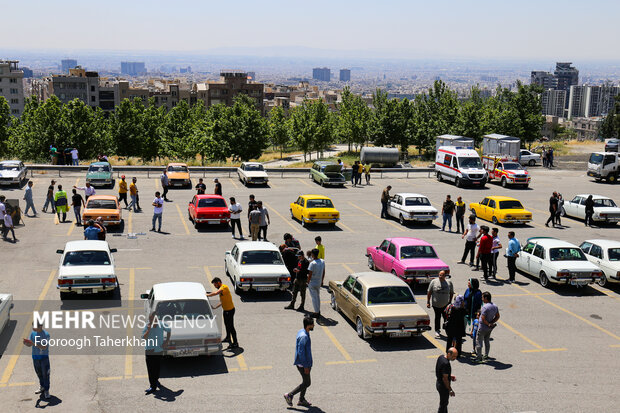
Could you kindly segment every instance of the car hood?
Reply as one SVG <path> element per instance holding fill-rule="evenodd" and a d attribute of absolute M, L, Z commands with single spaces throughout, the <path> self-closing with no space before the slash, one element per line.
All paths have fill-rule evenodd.
<path fill-rule="evenodd" d="M 110 172 L 88 172 L 86 177 L 88 178 L 86 179 L 107 179 L 111 178 L 112 173 Z"/>
<path fill-rule="evenodd" d="M 0 177 L 9 178 L 15 178 L 19 176 L 21 171 L 6 171 L 2 170 L 4 171 L 0 171 Z"/>
<path fill-rule="evenodd" d="M 262 171 L 242 171 L 245 175 L 246 176 L 252 178 L 264 178 L 268 176 L 265 170 Z"/>
<path fill-rule="evenodd" d="M 437 209 L 431 206 L 402 206 L 403 209 L 408 212 L 416 212 L 414 213 L 428 212 L 437 213 L 438 211 Z"/>
<path fill-rule="evenodd" d="M 446 264 L 441 259 L 435 258 L 417 258 L 413 259 L 404 259 L 400 260 L 401 264 L 408 269 L 446 269 L 450 267 Z"/>
<path fill-rule="evenodd" d="M 96 266 L 60 266 L 58 274 L 60 278 L 65 277 L 74 277 L 103 276 L 114 275 L 114 265 L 98 265 Z"/>
<path fill-rule="evenodd" d="M 242 274 L 253 275 L 279 275 L 288 276 L 290 275 L 285 265 L 281 263 L 281 265 L 240 265 L 240 271 Z"/>
<path fill-rule="evenodd" d="M 336 164 L 337 165 L 327 165 L 323 168 L 322 172 L 326 172 L 324 173 L 331 172 L 335 172 L 340 173 L 341 171 L 341 166 Z"/>
<path fill-rule="evenodd" d="M 504 170 L 506 173 L 510 175 L 515 174 L 529 174 L 529 172 L 527 170 L 523 169 L 519 169 L 517 170 Z"/>
<path fill-rule="evenodd" d="M 405 304 L 384 304 L 367 306 L 368 309 L 377 319 L 410 317 L 423 317 L 428 318 L 426 311 L 421 308 L 421 306 L 416 303 L 409 303 Z"/>

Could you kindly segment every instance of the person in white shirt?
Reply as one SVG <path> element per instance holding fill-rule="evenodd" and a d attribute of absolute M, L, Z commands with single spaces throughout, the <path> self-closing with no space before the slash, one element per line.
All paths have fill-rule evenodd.
<path fill-rule="evenodd" d="M 7 213 L 5 213 L 3 217 L 3 239 L 8 242 L 7 234 L 8 236 L 9 230 L 12 234 L 14 244 L 17 241 L 15 235 L 13 223 L 11 215 Z"/>
<path fill-rule="evenodd" d="M 462 239 L 466 239 L 465 248 L 461 261 L 458 263 L 464 264 L 467 257 L 468 253 L 470 253 L 470 258 L 469 263 L 470 267 L 474 265 L 473 261 L 475 252 L 476 242 L 481 235 L 481 233 L 479 230 L 479 226 L 475 222 L 476 218 L 473 214 L 469 218 L 469 223 L 467 226 L 465 231 L 462 236 Z"/>
<path fill-rule="evenodd" d="M 87 202 L 90 196 L 95 195 L 96 192 L 94 187 L 88 182 L 86 182 L 85 187 L 78 187 L 74 185 L 73 188 L 80 190 L 83 190 L 85 194 L 85 201 Z"/>
<path fill-rule="evenodd" d="M 79 165 L 78 151 L 77 148 L 73 148 L 70 152 L 71 153 L 72 161 L 72 165 L 77 166 Z"/>
<path fill-rule="evenodd" d="M 5 196 L 1 195 L 0 196 L 0 224 L 2 224 L 2 228 L 1 229 L 4 234 L 5 226 L 4 221 L 3 219 L 6 213 L 6 207 L 4 203 L 5 199 Z"/>
<path fill-rule="evenodd" d="M 240 235 L 240 239 L 245 239 L 244 238 L 240 221 L 241 211 L 242 213 L 242 207 L 240 203 L 238 203 L 234 197 L 229 197 L 230 203 L 229 209 L 230 215 L 230 223 L 232 231 L 232 238 L 234 239 L 236 238 L 235 233 L 235 226 L 237 226 Z"/>
<path fill-rule="evenodd" d="M 165 200 L 161 198 L 161 194 L 158 190 L 155 194 L 155 198 L 152 204 L 154 208 L 152 222 L 152 229 L 149 231 L 155 231 L 156 220 L 158 222 L 158 227 L 157 232 L 161 232 L 162 220 L 164 201 Z"/>
<path fill-rule="evenodd" d="M 491 272 L 491 276 L 496 279 L 497 269 L 497 261 L 500 251 L 503 247 L 500 239 L 498 235 L 498 228 L 492 228 L 492 251 Z"/>

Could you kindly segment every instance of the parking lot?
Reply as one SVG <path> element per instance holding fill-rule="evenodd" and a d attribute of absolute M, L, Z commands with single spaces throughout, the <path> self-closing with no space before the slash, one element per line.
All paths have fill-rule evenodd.
<path fill-rule="evenodd" d="M 480 286 L 492 294 L 502 316 L 492 335 L 491 361 L 481 365 L 471 364 L 468 357 L 452 363 L 456 396 L 449 401 L 452 412 L 617 412 L 617 372 L 620 365 L 620 288 L 594 285 L 581 289 L 566 287 L 543 288 L 536 279 L 517 273 L 517 283 L 506 284 L 505 258 L 499 257 L 498 280 Z M 304 251 L 314 246 L 314 236 L 321 235 L 326 248 L 326 280 L 342 280 L 350 273 L 368 270 L 365 254 L 366 247 L 377 245 L 386 237 L 403 236 L 419 237 L 435 245 L 439 256 L 449 265 L 456 293 L 463 294 L 469 277 L 483 277 L 465 265 L 458 265 L 465 243 L 458 234 L 439 231 L 440 219 L 432 226 L 402 226 L 395 220 L 380 220 L 380 193 L 389 184 L 393 193 L 410 192 L 425 194 L 439 211 L 446 195 L 459 196 L 468 204 L 491 194 L 517 197 L 535 215 L 532 224 L 514 227 L 520 243 L 533 236 L 554 236 L 578 245 L 587 238 L 620 239 L 620 226 L 585 228 L 583 222 L 563 217 L 564 229 L 545 228 L 549 195 L 556 189 L 568 200 L 581 193 L 596 193 L 618 199 L 618 187 L 592 181 L 583 171 L 530 169 L 534 179 L 529 189 L 512 189 L 489 183 L 485 189 L 458 188 L 425 176 L 409 178 L 391 174 L 362 187 L 323 188 L 311 182 L 305 174 L 272 177 L 270 187 L 244 188 L 236 178 L 221 178 L 224 197 L 234 196 L 246 207 L 251 192 L 266 205 L 271 217 L 268 239 L 279 244 L 287 231 L 299 240 Z M 138 355 L 61 356 L 51 353 L 51 409 L 64 412 L 171 411 L 287 411 L 282 395 L 300 382 L 293 360 L 296 332 L 303 326 L 301 313 L 282 309 L 291 300 L 288 293 L 250 293 L 239 296 L 232 293 L 236 308 L 235 323 L 241 348 L 220 356 L 166 360 L 163 365 L 161 383 L 169 389 L 157 397 L 143 395 L 148 383 L 144 358 Z M 321 290 L 323 319 L 312 332 L 313 358 L 312 385 L 306 394 L 314 412 L 427 412 L 437 410 L 438 395 L 435 389 L 435 361 L 445 348 L 445 336 L 439 339 L 428 333 L 418 338 L 361 340 L 356 334 L 354 325 L 330 308 L 328 290 Z M 209 292 L 212 288 L 209 280 L 219 275 L 224 281 L 224 253 L 235 245 L 228 229 L 195 229 L 187 217 L 187 206 L 195 190 L 170 189 L 164 208 L 162 233 L 150 232 L 153 192 L 161 189 L 158 178 L 137 175 L 142 213 L 123 211 L 124 226 L 107 236 L 111 247 L 119 249 L 115 256 L 123 303 L 129 313 L 143 310 L 139 295 L 158 282 L 191 281 L 204 283 Z M 39 404 L 35 391 L 38 387 L 29 351 L 20 344 L 28 330 L 33 312 L 18 309 L 21 300 L 59 300 L 55 282 L 59 250 L 70 240 L 83 239 L 82 228 L 57 221 L 56 215 L 40 213 L 49 179 L 56 179 L 69 193 L 72 186 L 85 184 L 83 174 L 54 178 L 50 175 L 35 175 L 33 189 L 39 218 L 24 217 L 25 225 L 16 226 L 17 243 L 0 242 L 0 293 L 12 293 L 17 304 L 9 324 L 0 338 L 0 398 L 3 412 L 29 411 Z M 336 228 L 304 227 L 290 218 L 289 205 L 299 194 L 329 195 L 342 216 Z M 21 200 L 24 190 L 1 188 L 0 195 Z M 505 247 L 510 226 L 499 225 L 500 236 Z M 425 290 L 420 287 L 414 292 L 425 309 Z M 116 188 L 96 190 L 100 194 L 116 194 Z M 471 351 L 471 337 L 467 337 L 462 349 Z M 211 175 L 206 175 L 207 193 L 212 191 Z"/>

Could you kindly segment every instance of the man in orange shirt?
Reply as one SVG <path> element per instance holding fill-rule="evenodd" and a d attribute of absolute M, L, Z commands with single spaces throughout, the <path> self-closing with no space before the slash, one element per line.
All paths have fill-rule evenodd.
<path fill-rule="evenodd" d="M 213 286 L 218 290 L 207 294 L 207 297 L 212 297 L 218 295 L 220 296 L 220 304 L 213 307 L 215 309 L 222 305 L 223 313 L 223 319 L 226 330 L 226 336 L 223 342 L 231 343 L 229 348 L 233 349 L 239 347 L 236 332 L 234 325 L 234 320 L 235 308 L 233 302 L 231 293 L 228 286 L 223 284 L 219 277 L 215 277 L 212 281 Z"/>

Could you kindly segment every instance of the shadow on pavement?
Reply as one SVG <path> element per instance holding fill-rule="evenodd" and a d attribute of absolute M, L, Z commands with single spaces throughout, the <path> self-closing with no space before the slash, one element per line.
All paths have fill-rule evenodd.
<path fill-rule="evenodd" d="M 199 357 L 177 358 L 170 358 L 166 357 L 162 360 L 160 378 L 194 377 L 229 373 L 223 356 L 199 356 Z"/>
<path fill-rule="evenodd" d="M 174 391 L 162 385 L 160 385 L 158 389 L 153 394 L 155 399 L 161 400 L 167 402 L 172 402 L 176 401 L 176 397 L 180 396 L 184 391 L 183 389 L 178 390 Z"/>
<path fill-rule="evenodd" d="M 41 396 L 37 401 L 35 405 L 36 408 L 44 409 L 48 407 L 51 407 L 56 406 L 62 403 L 62 400 L 57 397 L 51 394 L 49 399 L 45 399 Z"/>

